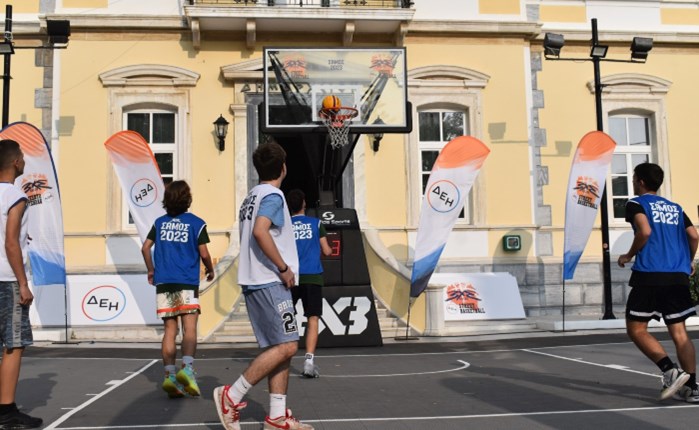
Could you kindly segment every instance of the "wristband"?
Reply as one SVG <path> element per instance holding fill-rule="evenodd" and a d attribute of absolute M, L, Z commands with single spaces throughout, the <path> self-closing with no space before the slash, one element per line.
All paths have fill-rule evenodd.
<path fill-rule="evenodd" d="M 288 271 L 289 267 L 287 264 L 286 266 L 283 270 L 279 270 L 279 273 L 286 273 L 284 272 Z"/>

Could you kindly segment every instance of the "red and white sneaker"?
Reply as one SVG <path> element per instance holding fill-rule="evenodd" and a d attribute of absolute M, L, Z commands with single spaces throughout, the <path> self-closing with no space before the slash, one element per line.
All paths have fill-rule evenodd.
<path fill-rule="evenodd" d="M 266 430 L 313 430 L 312 426 L 308 424 L 302 423 L 295 418 L 292 414 L 291 410 L 287 408 L 286 412 L 286 416 L 281 416 L 273 419 L 269 417 L 266 417 L 263 429 Z"/>
<path fill-rule="evenodd" d="M 235 404 L 230 398 L 228 394 L 231 385 L 216 387 L 213 392 L 213 396 L 220 421 L 226 430 L 241 430 L 240 423 L 240 411 L 247 406 L 247 402 L 242 402 Z"/>

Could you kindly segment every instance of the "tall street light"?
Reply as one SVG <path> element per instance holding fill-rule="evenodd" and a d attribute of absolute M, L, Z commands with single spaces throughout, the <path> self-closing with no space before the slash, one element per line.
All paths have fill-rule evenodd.
<path fill-rule="evenodd" d="M 602 91 L 602 87 L 600 75 L 600 62 L 645 63 L 649 52 L 652 48 L 653 39 L 644 37 L 634 37 L 631 46 L 631 59 L 625 60 L 605 58 L 608 50 L 608 45 L 599 44 L 597 25 L 597 19 L 591 19 L 592 33 L 591 50 L 588 58 L 560 58 L 560 52 L 565 43 L 563 34 L 546 33 L 544 40 L 544 55 L 547 60 L 562 61 L 592 61 L 594 69 L 594 91 L 596 112 L 597 130 L 603 132 Z M 611 267 L 609 240 L 608 211 L 606 186 L 605 185 L 601 201 L 601 217 L 603 264 L 603 286 L 604 312 L 603 319 L 615 319 L 612 303 Z"/>

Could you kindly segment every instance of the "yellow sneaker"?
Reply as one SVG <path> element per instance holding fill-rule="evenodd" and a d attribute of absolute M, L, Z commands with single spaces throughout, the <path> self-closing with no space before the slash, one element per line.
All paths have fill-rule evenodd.
<path fill-rule="evenodd" d="M 167 393 L 169 398 L 180 398 L 185 396 L 182 385 L 178 382 L 174 374 L 167 374 L 161 388 Z"/>
<path fill-rule="evenodd" d="M 190 395 L 196 397 L 201 395 L 196 379 L 196 375 L 192 367 L 193 366 L 184 366 L 176 375 L 177 381 L 184 387 L 184 391 Z"/>

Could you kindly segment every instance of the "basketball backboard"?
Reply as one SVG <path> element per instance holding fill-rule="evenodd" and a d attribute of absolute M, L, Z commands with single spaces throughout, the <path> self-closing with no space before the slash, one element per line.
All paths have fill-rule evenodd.
<path fill-rule="evenodd" d="M 340 98 L 343 106 L 358 109 L 358 114 L 350 126 L 350 133 L 409 133 L 412 129 L 411 109 L 407 99 L 407 81 L 406 52 L 404 48 L 273 48 L 264 48 L 264 99 L 260 114 L 261 130 L 265 133 L 293 133 L 326 132 L 319 114 L 324 96 L 334 95 Z"/>

